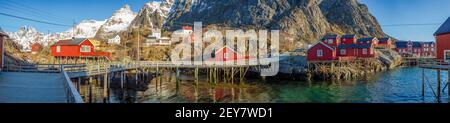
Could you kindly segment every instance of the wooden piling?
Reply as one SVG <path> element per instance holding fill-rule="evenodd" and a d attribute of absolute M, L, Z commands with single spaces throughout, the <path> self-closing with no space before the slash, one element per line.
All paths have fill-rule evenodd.
<path fill-rule="evenodd" d="M 425 74 L 424 70 L 425 70 L 423 67 L 422 72 L 422 86 L 421 84 L 422 88 L 422 97 L 426 96 L 424 95 L 425 91 Z"/>
<path fill-rule="evenodd" d="M 441 89 L 440 85 L 441 81 L 440 79 L 441 75 L 440 77 L 441 70 L 439 69 L 437 69 L 437 99 L 439 103 L 440 99 L 440 90 L 441 92 L 440 87 Z"/>
<path fill-rule="evenodd" d="M 199 74 L 198 76 L 199 72 L 199 68 L 197 68 L 199 67 L 195 68 L 195 81 L 197 86 L 198 86 L 199 78 Z"/>
<path fill-rule="evenodd" d="M 103 80 L 104 80 L 103 85 L 103 98 L 105 104 L 106 102 L 106 101 L 108 94 L 108 81 L 109 77 L 108 79 L 108 75 L 107 71 L 104 75 Z"/>

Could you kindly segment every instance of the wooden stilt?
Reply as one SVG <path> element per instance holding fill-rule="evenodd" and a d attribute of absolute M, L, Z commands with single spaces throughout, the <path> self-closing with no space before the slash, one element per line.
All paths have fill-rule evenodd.
<path fill-rule="evenodd" d="M 424 95 L 425 91 L 425 86 L 424 88 L 425 84 L 425 75 L 424 70 L 425 70 L 423 67 L 422 72 L 422 86 L 421 84 L 422 88 L 422 97 L 426 96 Z"/>
<path fill-rule="evenodd" d="M 439 103 L 440 101 L 440 90 L 441 92 L 440 87 L 441 89 L 440 85 L 441 81 L 440 79 L 441 75 L 440 77 L 441 70 L 439 69 L 437 69 L 437 99 Z"/>
<path fill-rule="evenodd" d="M 103 81 L 103 102 L 106 103 L 107 102 L 108 90 L 108 73 L 105 73 L 103 79 L 104 83 Z"/>

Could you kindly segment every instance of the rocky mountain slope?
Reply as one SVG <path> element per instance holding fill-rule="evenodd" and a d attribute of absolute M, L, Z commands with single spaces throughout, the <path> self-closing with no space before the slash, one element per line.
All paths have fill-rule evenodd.
<path fill-rule="evenodd" d="M 106 40 L 111 38 L 123 31 L 126 31 L 128 27 L 136 16 L 136 12 L 135 14 L 131 9 L 129 5 L 125 5 L 114 13 L 112 15 L 98 30 L 95 37 L 102 40 Z"/>
<path fill-rule="evenodd" d="M 154 1 L 146 3 L 144 7 L 139 11 L 136 17 L 131 23 L 129 27 L 129 30 L 136 28 L 147 30 L 150 29 L 161 29 L 170 11 L 171 7 L 173 3 L 173 0 L 163 0 L 161 1 Z"/>
<path fill-rule="evenodd" d="M 368 11 L 368 7 L 355 0 L 248 0 L 244 1 L 236 0 L 175 0 L 172 8 L 164 28 L 168 30 L 174 30 L 179 29 L 181 25 L 176 23 L 192 23 L 195 21 L 201 21 L 204 25 L 208 25 L 220 29 L 238 28 L 241 29 L 279 29 L 283 38 L 279 38 L 283 48 L 298 48 L 303 46 L 307 43 L 312 43 L 323 36 L 329 33 L 344 34 L 357 34 L 360 36 L 376 36 L 381 37 L 385 35 L 377 21 Z"/>

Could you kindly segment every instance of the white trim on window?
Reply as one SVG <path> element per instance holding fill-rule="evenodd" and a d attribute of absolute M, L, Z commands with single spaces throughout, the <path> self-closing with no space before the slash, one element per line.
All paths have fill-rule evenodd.
<path fill-rule="evenodd" d="M 444 50 L 444 59 L 447 63 L 448 62 L 450 61 L 450 50 Z M 447 54 L 447 51 L 449 54 L 448 58 L 446 52 Z"/>
<path fill-rule="evenodd" d="M 80 51 L 81 52 L 91 52 L 91 47 L 87 45 L 82 45 Z"/>
<path fill-rule="evenodd" d="M 323 50 L 321 49 L 317 50 L 316 53 L 317 57 L 323 57 Z"/>
<path fill-rule="evenodd" d="M 367 54 L 367 49 L 365 48 L 361 50 L 363 51 L 362 52 L 364 55 Z"/>
<path fill-rule="evenodd" d="M 340 52 L 341 55 L 346 55 L 346 50 L 345 49 L 341 49 Z"/>
<path fill-rule="evenodd" d="M 56 46 L 56 52 L 59 52 L 57 53 L 61 52 L 61 46 Z"/>

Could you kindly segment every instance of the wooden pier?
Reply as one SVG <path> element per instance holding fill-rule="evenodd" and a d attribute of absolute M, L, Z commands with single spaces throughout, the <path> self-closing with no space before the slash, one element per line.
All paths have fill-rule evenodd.
<path fill-rule="evenodd" d="M 43 90 L 35 89 L 35 91 L 42 91 L 42 93 L 49 91 L 48 93 L 54 93 L 58 99 L 52 99 L 42 98 L 42 100 L 23 99 L 21 100 L 12 100 L 15 98 L 20 98 L 20 96 L 13 93 L 7 93 L 0 90 L 0 95 L 9 95 L 0 97 L 0 102 L 57 102 L 78 103 L 82 103 L 84 102 L 79 93 L 81 82 L 87 82 L 90 90 L 88 95 L 91 95 L 93 81 L 97 84 L 101 83 L 103 87 L 103 98 L 105 103 L 108 99 L 111 79 L 115 77 L 120 77 L 121 87 L 123 88 L 126 77 L 126 73 L 133 71 L 135 75 L 136 84 L 140 81 L 147 80 L 154 75 L 161 75 L 163 69 L 172 70 L 176 73 L 177 85 L 180 81 L 180 74 L 182 70 L 192 70 L 193 72 L 196 84 L 198 84 L 200 71 L 201 72 L 205 73 L 210 83 L 228 82 L 233 83 L 236 81 L 243 82 L 246 74 L 250 67 L 265 66 L 263 65 L 238 65 L 226 63 L 219 65 L 213 65 L 217 62 L 202 62 L 202 64 L 193 64 L 185 62 L 157 61 L 143 61 L 139 62 L 130 62 L 126 63 L 120 62 L 97 62 L 86 64 L 29 64 L 25 65 L 21 64 L 16 64 L 6 65 L 0 75 L 6 75 L 10 73 L 23 74 L 24 77 L 16 76 L 2 77 L 0 81 L 0 86 L 7 81 L 9 82 L 26 83 L 35 83 L 28 88 L 36 88 L 48 86 L 52 88 L 52 85 L 44 85 L 36 84 L 39 80 L 45 81 L 49 84 L 60 85 L 51 92 L 51 89 Z M 47 76 L 57 77 L 50 80 L 44 79 L 27 79 L 29 75 L 44 78 Z M 35 95 L 29 95 L 36 98 L 44 97 L 52 94 L 39 95 L 40 93 L 36 92 Z M 84 101 L 92 102 L 91 98 L 87 99 Z M 150 69 L 157 71 L 151 74 Z M 8 86 L 3 86 L 6 88 L 11 88 Z M 1 90 L 9 90 L 7 89 L 0 89 Z"/>
<path fill-rule="evenodd" d="M 422 95 L 423 96 L 425 96 L 425 89 L 426 83 L 428 86 L 432 91 L 438 102 L 442 101 L 441 100 L 441 92 L 444 92 L 446 87 L 448 90 L 447 92 L 450 97 L 450 88 L 448 87 L 450 83 L 450 62 L 441 61 L 434 59 L 427 59 L 423 60 L 419 60 L 418 62 L 419 67 L 422 68 L 422 78 L 421 82 L 422 91 L 421 89 Z M 432 82 L 425 74 L 425 70 L 427 70 L 427 69 L 436 71 L 436 88 L 435 92 L 433 88 Z M 448 79 L 446 85 L 442 86 L 441 77 L 441 72 L 443 71 L 447 71 L 448 73 L 447 77 Z"/>

